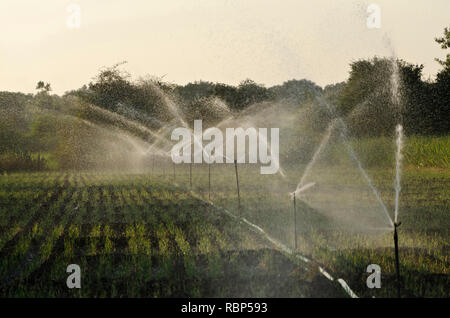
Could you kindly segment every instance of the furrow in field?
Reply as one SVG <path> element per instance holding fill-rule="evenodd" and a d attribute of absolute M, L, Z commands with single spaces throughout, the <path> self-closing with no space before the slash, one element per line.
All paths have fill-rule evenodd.
<path fill-rule="evenodd" d="M 52 256 L 54 256 L 53 251 L 64 231 L 65 226 L 73 215 L 65 211 L 66 206 L 72 197 L 73 188 L 68 188 L 67 190 L 63 190 L 62 194 L 54 204 L 50 205 L 46 214 L 42 218 L 39 225 L 34 227 L 30 236 L 24 238 L 26 248 L 18 246 L 22 251 L 17 256 L 17 248 L 12 252 L 15 260 L 11 265 L 14 265 L 13 270 L 4 278 L 2 286 L 4 288 L 16 281 L 25 278 L 38 268 Z M 68 177 L 66 174 L 65 181 L 65 185 L 68 186 Z"/>
<path fill-rule="evenodd" d="M 29 232 L 32 227 L 37 223 L 47 207 L 59 197 L 63 190 L 63 188 L 58 186 L 63 176 L 63 173 L 52 180 L 52 182 L 49 187 L 40 192 L 38 196 L 34 198 L 30 204 L 25 204 L 21 210 L 17 213 L 16 219 L 17 223 L 12 226 L 9 219 L 9 229 L 3 232 L 0 247 L 0 258 L 4 255 L 4 251 L 9 249 L 17 243 L 17 241 L 21 239 L 21 236 Z M 26 201 L 21 200 L 18 204 L 21 205 Z M 34 184 L 32 190 L 38 185 Z M 57 190 L 53 191 L 56 186 Z M 15 200 L 14 204 L 18 203 Z"/>

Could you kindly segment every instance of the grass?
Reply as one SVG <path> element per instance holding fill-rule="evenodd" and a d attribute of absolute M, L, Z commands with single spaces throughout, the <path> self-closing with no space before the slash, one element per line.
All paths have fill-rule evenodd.
<path fill-rule="evenodd" d="M 405 157 L 408 164 L 417 167 L 450 168 L 450 136 L 436 137 L 412 136 L 414 137 L 409 137 L 405 151 Z"/>
<path fill-rule="evenodd" d="M 359 296 L 366 297 L 396 297 L 396 291 L 392 230 L 371 231 L 369 227 L 376 223 L 387 228 L 388 225 L 370 189 L 358 174 L 358 169 L 346 167 L 335 167 L 328 171 L 321 169 L 312 172 L 317 182 L 327 186 L 305 197 L 297 203 L 297 213 L 298 251 L 321 264 L 337 277 L 343 277 Z M 400 240 L 401 273 L 403 281 L 402 296 L 409 297 L 448 297 L 448 262 L 449 258 L 450 226 L 448 215 L 450 211 L 450 171 L 446 169 L 426 168 L 416 168 L 411 166 L 404 169 L 402 175 L 402 190 L 400 198 L 400 218 L 402 224 L 399 230 Z M 292 203 L 288 193 L 294 189 L 305 167 L 287 167 L 286 179 L 276 176 L 261 176 L 257 168 L 249 168 L 239 165 L 242 213 L 244 217 L 261 227 L 273 237 L 290 246 L 294 247 Z M 233 165 L 214 165 L 212 169 L 212 199 L 217 205 L 222 206 L 237 214 L 237 199 Z M 394 208 L 394 169 L 380 168 L 366 170 L 391 215 Z M 367 266 L 372 263 L 382 266 L 382 289 L 368 289 L 365 281 L 368 275 L 366 271 Z M 194 189 L 207 198 L 207 168 L 197 164 L 194 168 Z M 183 175 L 177 176 L 177 180 L 187 186 L 189 182 L 187 172 Z M 356 212 L 345 210 L 345 214 L 333 215 L 332 211 L 357 207 Z M 356 221 L 349 221 L 344 218 L 349 215 Z M 364 210 L 369 212 L 365 215 L 356 214 Z M 363 222 L 367 222 L 368 228 L 360 227 Z M 328 200 L 331 206 L 325 205 Z M 331 188 L 334 192 L 328 193 Z"/>
<path fill-rule="evenodd" d="M 307 266 L 281 253 L 261 236 L 222 212 L 220 206 L 237 215 L 237 198 L 234 166 L 226 164 L 211 166 L 211 199 L 215 206 L 208 205 L 201 198 L 208 199 L 208 166 L 193 165 L 193 194 L 189 190 L 189 165 L 179 165 L 176 170 L 176 185 L 169 164 L 164 175 L 161 169 L 153 173 L 125 174 L 102 172 L 63 172 L 11 173 L 0 177 L 0 197 L 2 217 L 0 221 L 0 296 L 5 297 L 217 297 L 310 297 L 345 296 L 337 283 L 326 280 L 314 266 Z M 297 202 L 297 252 L 309 257 L 322 266 L 336 278 L 343 278 L 358 295 L 364 297 L 396 297 L 392 234 L 371 189 L 354 165 L 341 161 L 334 167 L 318 166 L 310 171 L 317 185 Z M 419 168 L 408 159 L 407 167 L 403 169 L 400 203 L 400 218 L 402 224 L 399 230 L 402 285 L 402 297 L 448 297 L 450 171 L 445 168 Z M 306 166 L 285 166 L 286 177 L 259 174 L 259 167 L 239 165 L 242 216 L 265 230 L 268 234 L 290 247 L 294 246 L 292 201 L 289 195 L 295 188 Z M 392 166 L 369 166 L 367 171 L 390 215 L 394 205 L 393 181 L 395 172 Z M 65 285 L 67 264 L 79 264 L 82 270 L 82 289 L 70 291 Z M 366 285 L 368 264 L 379 264 L 382 270 L 382 289 L 368 289 Z M 425 140 L 409 138 L 409 144 L 405 149 L 405 157 L 413 156 L 410 151 L 421 147 Z M 374 145 L 362 144 L 354 147 L 360 154 Z M 442 153 L 442 148 L 431 146 L 424 151 Z M 374 224 L 385 227 L 381 230 L 370 230 Z M 362 157 L 365 167 L 369 159 Z"/>
<path fill-rule="evenodd" d="M 450 136 L 408 136 L 405 140 L 404 150 L 403 148 L 404 165 L 420 168 L 439 168 L 450 169 Z M 394 160 L 395 146 L 393 139 L 388 137 L 380 137 L 376 138 L 363 138 L 352 141 L 352 144 L 360 156 L 362 161 L 366 167 L 392 167 Z"/>
<path fill-rule="evenodd" d="M 247 297 L 266 296 L 270 297 L 345 296 L 338 286 L 327 281 L 319 275 L 307 281 L 301 277 L 307 272 L 301 266 L 263 242 L 257 234 L 239 230 L 236 221 L 195 197 L 181 187 L 173 186 L 156 176 L 131 174 L 69 173 L 14 173 L 0 178 L 2 214 L 7 222 L 2 223 L 1 231 L 4 243 L 0 251 L 0 296 L 5 297 L 228 297 L 238 296 Z M 79 264 L 82 271 L 82 288 L 77 291 L 66 288 L 66 267 L 70 264 Z M 8 228 L 18 228 L 13 232 L 7 232 Z M 34 190 L 38 193 L 37 197 L 30 195 Z M 29 207 L 36 207 L 31 213 Z"/>

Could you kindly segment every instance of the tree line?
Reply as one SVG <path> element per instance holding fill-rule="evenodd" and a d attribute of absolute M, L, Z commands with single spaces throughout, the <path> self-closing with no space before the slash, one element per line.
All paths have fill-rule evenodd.
<path fill-rule="evenodd" d="M 80 162 L 89 162 L 84 147 L 89 147 L 86 143 L 80 144 L 78 140 L 91 138 L 90 148 L 97 146 L 88 132 L 80 128 L 77 136 L 67 128 L 77 129 L 77 124 L 69 118 L 78 118 L 101 124 L 107 119 L 87 105 L 93 105 L 142 124 L 151 129 L 161 129 L 173 114 L 167 111 L 167 103 L 171 101 L 179 105 L 188 122 L 198 119 L 212 123 L 220 119 L 222 112 L 238 113 L 245 110 L 251 105 L 267 102 L 282 102 L 302 109 L 306 103 L 318 108 L 322 98 L 336 110 L 331 116 L 345 117 L 354 136 L 378 136 L 391 135 L 396 124 L 402 122 L 407 134 L 434 135 L 449 134 L 450 110 L 450 53 L 444 60 L 436 59 L 443 67 L 432 81 L 423 79 L 423 66 L 380 57 L 351 62 L 348 81 L 327 86 L 323 88 L 309 80 L 290 80 L 280 85 L 268 87 L 247 79 L 235 86 L 226 84 L 201 81 L 180 85 L 164 82 L 163 78 L 151 77 L 132 80 L 130 75 L 121 68 L 121 63 L 100 70 L 99 74 L 89 83 L 78 89 L 67 92 L 62 96 L 51 94 L 51 85 L 42 81 L 37 82 L 35 95 L 0 91 L 0 170 L 39 169 L 46 165 L 43 153 L 51 153 L 61 167 L 77 167 Z M 434 39 L 446 52 L 450 46 L 450 29 L 446 28 L 442 37 Z M 127 124 L 119 121 L 109 123 L 124 128 Z M 59 113 L 64 113 L 63 118 L 54 116 Z M 79 158 L 74 158 L 73 149 Z M 125 127 L 131 131 L 136 127 Z M 396 79 L 391 74 L 399 74 Z M 133 134 L 140 135 L 137 129 Z"/>

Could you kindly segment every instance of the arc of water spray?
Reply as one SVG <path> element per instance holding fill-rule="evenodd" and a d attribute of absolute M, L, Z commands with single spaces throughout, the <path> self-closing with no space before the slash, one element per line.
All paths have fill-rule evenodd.
<path fill-rule="evenodd" d="M 341 136 L 348 151 L 353 160 L 357 163 L 358 168 L 370 187 L 376 198 L 382 207 L 384 214 L 388 220 L 391 227 L 394 228 L 394 223 L 392 219 L 387 210 L 387 209 L 378 192 L 374 186 L 369 176 L 368 176 L 361 163 L 349 142 L 347 136 L 347 125 L 341 117 L 339 117 L 335 120 L 339 121 L 340 126 L 341 130 Z M 324 104 L 330 113 L 331 114 L 336 114 L 336 112 L 327 101 L 322 98 L 318 99 L 320 104 Z"/>
<path fill-rule="evenodd" d="M 266 149 L 270 152 L 271 150 L 271 145 L 266 136 L 263 135 L 258 133 L 258 137 L 263 144 Z M 272 156 L 271 160 L 274 160 L 275 165 L 278 167 L 278 172 L 283 178 L 287 178 L 286 177 L 285 173 L 280 164 L 279 159 L 280 158 L 273 158 Z M 256 130 L 257 131 L 259 130 L 253 126 L 255 126 L 250 120 L 246 119 L 240 119 L 247 124 L 247 128 L 251 128 Z M 230 116 L 218 124 L 217 123 L 217 127 L 223 126 L 225 123 L 230 121 L 234 119 L 238 120 L 232 116 Z M 236 158 L 238 162 L 243 158 L 241 157 L 245 157 L 245 153 L 240 157 Z M 225 156 L 223 157 L 229 159 L 227 158 L 229 157 Z M 232 162 L 235 159 L 231 159 Z"/>
<path fill-rule="evenodd" d="M 297 189 L 294 193 L 294 195 L 300 194 L 301 193 L 316 185 L 316 183 L 315 182 L 311 182 Z"/>
<path fill-rule="evenodd" d="M 401 187 L 401 163 L 402 159 L 403 137 L 403 129 L 402 125 L 398 124 L 396 128 L 396 143 L 397 147 L 396 156 L 396 172 L 395 195 L 395 201 L 394 222 L 397 223 L 398 221 L 399 198 Z"/>
<path fill-rule="evenodd" d="M 153 85 L 154 89 L 157 91 L 160 96 L 164 101 L 167 107 L 172 114 L 184 127 L 189 129 L 192 133 L 192 130 L 188 125 L 181 114 L 181 110 L 177 106 L 160 88 L 155 85 Z M 204 154 L 208 157 L 210 156 L 209 155 L 205 150 L 202 144 L 198 139 L 194 133 L 191 134 L 194 136 L 194 143 L 195 143 L 201 147 L 203 154 Z M 182 145 L 184 146 L 188 143 L 186 143 Z M 169 155 L 170 151 L 167 154 Z"/>
<path fill-rule="evenodd" d="M 165 138 L 161 137 L 164 135 L 174 127 L 174 125 L 170 125 L 166 127 L 161 130 L 156 134 L 157 136 L 156 140 L 153 142 L 147 150 L 147 153 L 153 152 L 156 146 L 162 142 L 170 146 L 171 145 L 169 141 Z M 169 156 L 169 152 L 165 152 L 158 149 L 155 150 L 157 150 L 157 154 L 161 154 L 164 156 Z"/>
<path fill-rule="evenodd" d="M 179 120 L 181 124 L 185 127 L 189 127 L 188 126 L 182 115 L 182 112 L 172 99 L 167 96 L 167 95 L 159 86 L 152 82 L 149 83 L 159 96 L 164 102 L 167 108 L 177 120 Z"/>
<path fill-rule="evenodd" d="M 392 228 L 393 226 L 394 228 L 394 224 L 391 217 L 388 212 L 386 207 L 384 203 L 381 199 L 378 192 L 374 186 L 371 180 L 362 166 L 356 155 L 356 154 L 346 138 L 345 134 L 341 132 L 341 135 L 344 141 L 344 143 L 353 160 L 357 163 L 358 167 L 364 178 L 365 178 L 374 194 L 377 200 L 381 205 L 383 209 L 383 211 L 389 222 Z"/>
<path fill-rule="evenodd" d="M 116 120 L 124 124 L 132 127 L 152 136 L 152 137 L 156 139 L 150 146 L 148 150 L 144 153 L 148 153 L 153 150 L 154 146 L 161 141 L 167 141 L 161 137 L 161 133 L 156 133 L 150 129 L 143 125 L 134 121 L 130 120 L 122 115 L 117 113 L 115 113 L 97 106 L 89 104 L 89 107 L 95 111 L 98 112 L 112 120 Z M 157 154 L 165 156 L 164 152 L 158 149 Z"/>
<path fill-rule="evenodd" d="M 107 128 L 84 119 L 67 114 L 61 116 L 75 120 L 100 131 L 111 136 L 118 138 L 132 146 L 136 151 L 142 154 L 146 153 L 142 150 L 142 146 L 137 143 L 139 139 L 135 137 L 128 134 L 127 132 L 115 127 L 112 129 L 107 129 Z M 146 143 L 145 141 L 141 140 L 141 142 Z"/>
<path fill-rule="evenodd" d="M 304 185 L 304 182 L 306 178 L 309 174 L 311 169 L 317 160 L 317 159 L 319 155 L 322 151 L 325 146 L 328 142 L 335 125 L 335 121 L 332 121 L 328 127 L 325 135 L 322 139 L 320 144 L 313 156 L 312 159 L 307 165 L 299 183 L 298 184 L 296 189 L 293 194 L 296 195 L 313 186 L 315 183 L 312 185 L 310 184 Z"/>
<path fill-rule="evenodd" d="M 207 157 L 211 159 L 215 159 L 216 158 L 221 157 L 226 160 L 233 161 L 233 159 L 231 159 L 227 156 L 226 155 L 218 156 L 219 155 L 210 156 L 206 151 L 206 150 L 196 137 L 194 137 L 194 142 L 200 146 L 202 151 L 205 155 Z M 188 140 L 186 141 L 185 141 L 180 145 L 180 149 L 181 148 L 185 146 L 191 142 Z M 165 153 L 170 156 L 171 152 L 171 150 L 170 150 Z"/>
<path fill-rule="evenodd" d="M 286 178 L 286 176 L 283 169 L 282 168 L 279 161 L 279 158 L 276 158 L 272 157 L 272 152 L 271 155 L 271 160 L 275 160 L 275 164 L 278 168 L 278 171 L 280 175 L 284 178 Z M 270 151 L 271 149 L 271 145 L 267 139 L 263 134 L 259 134 L 258 132 L 258 137 L 261 139 L 264 144 L 266 149 Z"/>
<path fill-rule="evenodd" d="M 251 228 L 255 230 L 268 240 L 270 242 L 280 249 L 281 251 L 290 255 L 294 255 L 298 259 L 305 263 L 311 263 L 311 260 L 304 256 L 298 253 L 294 253 L 294 251 L 279 241 L 273 238 L 259 226 L 253 223 L 249 222 L 246 218 L 237 216 L 226 209 L 222 207 L 216 205 L 210 201 L 204 201 L 203 198 L 194 193 L 192 193 L 193 196 L 202 201 L 207 203 L 212 206 L 216 208 L 216 210 L 224 212 L 227 215 L 234 219 L 239 219 L 249 226 Z M 341 278 L 336 280 L 340 284 L 348 295 L 353 298 L 358 298 L 358 296 L 353 292 L 345 281 Z M 320 273 L 324 275 L 328 279 L 331 281 L 335 280 L 333 277 L 320 266 L 318 266 Z"/>
<path fill-rule="evenodd" d="M 158 136 L 152 131 L 152 130 L 141 124 L 131 120 L 122 115 L 102 108 L 98 106 L 92 104 L 88 104 L 88 107 L 97 112 L 103 115 L 113 121 L 117 121 L 125 125 L 128 125 L 140 131 L 151 135 L 154 137 Z"/>

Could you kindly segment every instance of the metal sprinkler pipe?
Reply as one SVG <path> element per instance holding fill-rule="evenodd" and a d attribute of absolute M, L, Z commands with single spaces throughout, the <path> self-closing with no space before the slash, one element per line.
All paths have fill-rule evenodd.
<path fill-rule="evenodd" d="M 240 194 L 239 181 L 238 172 L 237 161 L 235 158 L 234 163 L 235 167 L 236 181 L 237 187 L 238 205 L 238 214 L 241 219 L 241 211 Z"/>
<path fill-rule="evenodd" d="M 162 163 L 162 167 L 163 171 L 162 170 L 163 174 L 163 178 L 167 177 L 166 176 L 165 165 L 166 164 Z"/>
<path fill-rule="evenodd" d="M 190 180 L 189 178 L 190 182 L 190 188 L 192 191 L 192 161 L 189 165 L 189 174 L 190 178 L 189 176 Z"/>
<path fill-rule="evenodd" d="M 173 180 L 175 183 L 176 179 L 176 169 L 174 161 L 173 163 Z"/>
<path fill-rule="evenodd" d="M 210 202 L 211 198 L 211 163 L 209 163 L 208 166 L 208 199 Z"/>
<path fill-rule="evenodd" d="M 294 222 L 294 251 L 298 250 L 297 249 L 297 234 L 296 217 L 296 192 L 293 192 L 293 204 Z"/>
<path fill-rule="evenodd" d="M 401 292 L 400 294 L 401 289 L 400 270 L 399 261 L 398 242 L 398 236 L 397 229 L 401 224 L 401 222 L 395 222 L 394 225 L 394 236 L 395 254 L 395 258 L 397 285 L 397 297 L 400 298 L 401 296 Z"/>
<path fill-rule="evenodd" d="M 151 169 L 152 176 L 154 174 L 155 160 L 155 156 L 153 156 L 152 159 L 152 171 Z"/>

